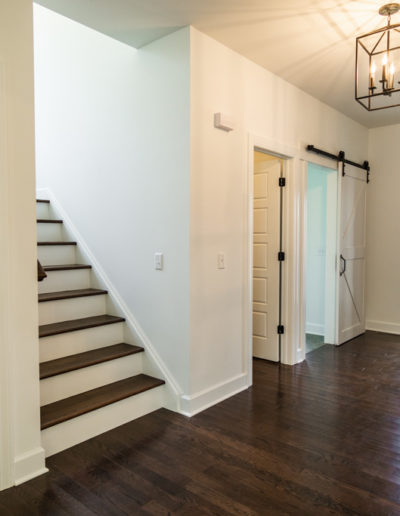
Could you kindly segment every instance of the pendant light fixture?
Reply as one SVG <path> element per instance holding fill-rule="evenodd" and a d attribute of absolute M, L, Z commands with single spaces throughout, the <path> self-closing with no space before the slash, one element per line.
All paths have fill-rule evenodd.
<path fill-rule="evenodd" d="M 387 17 L 387 25 L 383 27 L 356 38 L 356 63 L 355 86 L 355 98 L 368 112 L 400 106 L 400 23 L 391 25 L 391 17 L 400 11 L 400 3 L 390 3 L 381 7 L 379 11 L 380 15 Z"/>

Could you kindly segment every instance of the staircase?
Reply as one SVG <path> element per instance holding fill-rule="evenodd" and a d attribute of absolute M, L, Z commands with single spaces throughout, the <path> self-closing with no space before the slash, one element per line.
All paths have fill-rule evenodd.
<path fill-rule="evenodd" d="M 164 381 L 143 373 L 144 348 L 130 343 L 124 317 L 117 315 L 106 290 L 92 287 L 97 282 L 90 264 L 76 263 L 79 253 L 77 243 L 69 240 L 62 221 L 53 217 L 53 211 L 48 200 L 37 200 L 38 257 L 48 277 L 39 283 L 39 300 L 40 376 L 42 440 L 47 456 L 51 455 L 159 408 L 164 404 Z"/>

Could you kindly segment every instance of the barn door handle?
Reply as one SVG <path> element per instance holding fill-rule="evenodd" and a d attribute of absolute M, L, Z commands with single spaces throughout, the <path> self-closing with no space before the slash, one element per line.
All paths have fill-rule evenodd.
<path fill-rule="evenodd" d="M 340 259 L 343 265 L 343 267 L 340 272 L 340 276 L 343 276 L 341 275 L 345 274 L 346 270 L 346 264 L 347 264 L 346 260 L 341 253 L 340 258 Z"/>

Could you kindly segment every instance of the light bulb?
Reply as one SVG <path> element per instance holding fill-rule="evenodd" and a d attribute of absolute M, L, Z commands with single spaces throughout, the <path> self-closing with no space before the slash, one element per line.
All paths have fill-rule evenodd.
<path fill-rule="evenodd" d="M 388 57 L 386 53 L 383 56 L 382 61 L 382 65 L 387 65 L 388 61 Z"/>
<path fill-rule="evenodd" d="M 394 79 L 395 67 L 394 63 L 391 63 L 390 68 L 389 83 L 388 85 L 389 89 L 393 89 L 394 87 Z"/>
<path fill-rule="evenodd" d="M 371 66 L 371 73 L 373 76 L 376 72 L 376 65 L 374 61 Z"/>

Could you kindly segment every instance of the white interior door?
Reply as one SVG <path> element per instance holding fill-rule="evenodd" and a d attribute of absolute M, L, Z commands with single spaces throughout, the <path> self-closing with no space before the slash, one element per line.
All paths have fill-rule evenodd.
<path fill-rule="evenodd" d="M 278 253 L 280 249 L 280 195 L 279 178 L 281 174 L 281 163 L 279 159 L 254 164 L 254 207 L 253 272 L 253 356 L 273 361 L 279 361 L 279 337 L 277 333 L 277 327 L 279 323 L 279 268 Z"/>
<path fill-rule="evenodd" d="M 341 344 L 365 332 L 365 258 L 366 236 L 366 171 L 349 165 L 345 165 L 345 176 L 342 176 L 342 163 L 339 163 L 341 208 L 339 217 L 340 229 L 339 233 L 338 282 L 338 344 Z"/>

